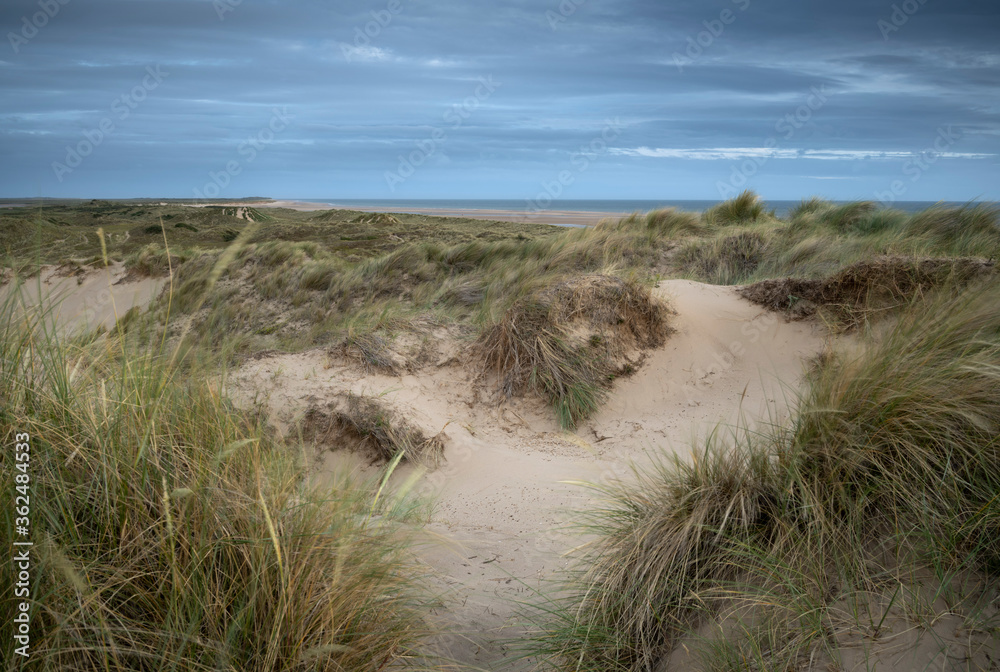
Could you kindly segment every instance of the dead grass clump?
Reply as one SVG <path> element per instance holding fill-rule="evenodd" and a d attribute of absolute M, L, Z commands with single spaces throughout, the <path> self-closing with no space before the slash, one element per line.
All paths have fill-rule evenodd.
<path fill-rule="evenodd" d="M 360 395 L 348 394 L 344 403 L 329 407 L 325 410 L 313 406 L 306 412 L 302 427 L 302 439 L 335 448 L 350 447 L 370 456 L 373 462 L 388 462 L 402 452 L 405 458 L 419 462 L 436 464 L 443 455 L 443 441 L 440 434 L 429 438 L 420 430 L 376 398 Z"/>
<path fill-rule="evenodd" d="M 562 426 L 571 427 L 597 409 L 605 396 L 608 385 L 617 376 L 630 374 L 642 359 L 641 351 L 662 345 L 667 334 L 667 307 L 638 282 L 605 275 L 587 275 L 561 282 L 519 300 L 494 324 L 484 329 L 476 347 L 482 359 L 484 375 L 496 375 L 498 392 L 507 398 L 532 390 L 541 393 L 552 402 Z"/>
<path fill-rule="evenodd" d="M 351 334 L 341 343 L 338 349 L 345 356 L 361 363 L 368 371 L 377 370 L 394 375 L 398 374 L 401 369 L 405 369 L 407 365 L 406 359 L 392 350 L 392 338 L 385 333 L 373 332 L 358 334 Z"/>
<path fill-rule="evenodd" d="M 785 311 L 796 318 L 814 314 L 821 309 L 829 312 L 836 321 L 847 327 L 855 327 L 877 312 L 885 312 L 907 305 L 930 290 L 949 284 L 963 286 L 975 279 L 996 273 L 995 262 L 973 258 L 943 259 L 882 256 L 853 264 L 824 280 L 806 280 L 789 278 L 765 280 L 739 289 L 740 294 L 751 301 L 777 311 Z"/>

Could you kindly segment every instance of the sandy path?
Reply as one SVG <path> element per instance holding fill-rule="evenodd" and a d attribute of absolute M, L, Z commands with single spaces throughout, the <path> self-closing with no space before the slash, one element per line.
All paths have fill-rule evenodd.
<path fill-rule="evenodd" d="M 166 282 L 166 278 L 145 278 L 134 280 L 128 278 L 122 263 L 113 263 L 109 268 L 68 274 L 61 268 L 50 266 L 44 267 L 38 276 L 26 280 L 21 287 L 22 297 L 25 307 L 34 308 L 40 304 L 40 297 L 46 300 L 46 305 L 52 307 L 52 315 L 60 330 L 66 333 L 102 326 L 106 329 L 111 329 L 117 320 L 134 306 L 143 307 L 159 294 Z M 5 298 L 13 286 L 7 284 L 0 288 L 0 296 Z"/>
<path fill-rule="evenodd" d="M 530 599 L 541 582 L 566 564 L 561 554 L 581 540 L 563 531 L 569 509 L 585 505 L 591 492 L 567 481 L 598 482 L 627 474 L 630 461 L 644 462 L 647 450 L 689 452 L 693 435 L 703 434 L 720 422 L 783 417 L 807 359 L 823 350 L 826 336 L 814 323 L 787 323 L 738 297 L 732 289 L 679 280 L 664 281 L 657 291 L 670 299 L 677 312 L 670 321 L 675 330 L 663 348 L 651 354 L 638 373 L 617 383 L 607 406 L 573 434 L 560 433 L 548 409 L 535 399 L 515 400 L 501 409 L 476 401 L 471 372 L 459 363 L 427 367 L 414 376 L 369 375 L 351 361 L 330 360 L 325 353 L 311 352 L 273 357 L 249 363 L 228 382 L 237 397 L 251 389 L 270 389 L 268 406 L 286 428 L 309 406 L 346 391 L 376 395 L 431 436 L 444 429 L 446 464 L 422 478 L 422 490 L 435 494 L 437 505 L 428 531 L 441 541 L 424 545 L 419 554 L 434 572 L 434 587 L 445 593 L 444 606 L 434 616 L 449 632 L 434 643 L 442 655 L 483 668 L 494 669 L 513 654 L 508 647 L 521 629 L 515 619 L 516 602 Z M 326 469 L 351 459 L 328 455 Z"/>

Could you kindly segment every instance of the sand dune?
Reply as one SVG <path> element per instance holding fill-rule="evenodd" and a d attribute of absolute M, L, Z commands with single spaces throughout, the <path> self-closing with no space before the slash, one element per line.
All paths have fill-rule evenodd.
<path fill-rule="evenodd" d="M 247 399 L 253 390 L 266 391 L 270 410 L 287 431 L 308 407 L 319 406 L 346 393 L 374 395 L 429 436 L 441 433 L 445 441 L 445 463 L 422 478 L 421 488 L 436 497 L 436 511 L 427 530 L 439 540 L 424 546 L 420 554 L 434 572 L 436 587 L 448 594 L 447 604 L 437 618 L 450 626 L 436 644 L 442 654 L 475 665 L 494 665 L 509 654 L 503 641 L 521 629 L 513 619 L 513 602 L 530 598 L 533 590 L 567 562 L 561 555 L 582 540 L 563 529 L 570 509 L 586 504 L 591 493 L 572 481 L 599 482 L 628 475 L 629 462 L 643 463 L 647 451 L 689 452 L 694 436 L 703 435 L 719 424 L 784 418 L 807 360 L 821 352 L 828 337 L 815 322 L 788 323 L 737 296 L 733 289 L 673 279 L 660 284 L 656 292 L 669 299 L 677 312 L 670 322 L 675 330 L 663 348 L 652 353 L 637 374 L 618 382 L 607 405 L 573 434 L 561 432 L 547 407 L 538 399 L 516 399 L 499 407 L 487 402 L 468 365 L 454 355 L 463 348 L 444 333 L 433 335 L 439 364 L 402 376 L 368 373 L 354 361 L 331 356 L 325 351 L 275 356 L 251 362 L 229 380 L 230 391 Z M 332 468 L 368 469 L 363 458 L 327 453 L 317 468 L 317 479 Z M 414 467 L 409 466 L 396 475 L 403 480 Z"/>
<path fill-rule="evenodd" d="M 294 432 L 308 409 L 322 409 L 350 394 L 372 396 L 427 435 L 442 439 L 444 460 L 433 470 L 405 462 L 393 477 L 400 484 L 420 470 L 417 489 L 436 503 L 417 555 L 427 566 L 430 588 L 442 596 L 441 607 L 429 616 L 441 632 L 428 646 L 442 659 L 494 670 L 517 653 L 509 649 L 525 630 L 517 615 L 518 603 L 528 603 L 568 562 L 565 552 L 587 541 L 571 529 L 573 511 L 593 504 L 594 493 L 581 485 L 629 477 L 632 468 L 642 469 L 651 454 L 673 454 L 684 460 L 712 429 L 785 420 L 810 359 L 827 349 L 832 338 L 817 321 L 788 322 L 740 298 L 733 288 L 669 279 L 654 290 L 674 308 L 666 345 L 649 353 L 636 374 L 617 381 L 605 406 L 572 433 L 560 431 L 551 411 L 540 398 L 520 398 L 498 405 L 476 376 L 467 341 L 441 327 L 421 344 L 401 339 L 400 347 L 422 347 L 424 363 L 398 375 L 372 371 L 342 354 L 325 350 L 267 356 L 250 361 L 231 375 L 225 385 L 236 402 L 245 404 L 262 397 L 280 432 Z M 144 306 L 161 290 L 165 280 L 130 281 L 119 264 L 106 270 L 83 272 L 49 266 L 23 287 L 26 306 L 35 306 L 41 293 L 58 299 L 54 314 L 58 328 L 65 331 L 102 325 L 108 328 L 132 306 Z M 837 640 L 844 669 L 864 669 L 873 661 L 892 670 L 912 669 L 931 659 L 961 670 L 966 648 L 976 649 L 976 662 L 1000 651 L 1000 643 L 978 634 L 975 642 L 959 641 L 960 617 L 947 614 L 926 631 L 894 617 L 885 622 L 886 637 L 875 644 L 856 639 L 846 607 L 845 626 Z M 338 443 L 316 453 L 311 476 L 320 486 L 344 468 L 374 475 L 380 468 Z M 670 669 L 689 669 L 694 663 L 683 645 L 663 662 Z M 928 576 L 927 604 L 941 602 Z"/>
<path fill-rule="evenodd" d="M 134 306 L 144 307 L 158 294 L 166 283 L 166 278 L 133 278 L 128 276 L 121 263 L 113 263 L 107 269 L 86 271 L 52 266 L 44 267 L 38 276 L 27 279 L 21 288 L 24 305 L 28 308 L 38 307 L 41 298 L 51 307 L 55 325 L 66 333 L 102 326 L 106 329 L 111 329 L 117 320 Z M 0 288 L 4 296 L 12 289 L 9 283 Z"/>

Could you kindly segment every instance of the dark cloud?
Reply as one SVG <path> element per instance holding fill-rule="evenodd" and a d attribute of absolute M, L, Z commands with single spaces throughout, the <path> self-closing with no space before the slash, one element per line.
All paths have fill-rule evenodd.
<path fill-rule="evenodd" d="M 683 158 L 711 148 L 761 148 L 772 138 L 783 149 L 847 157 L 853 152 L 918 152 L 931 145 L 940 129 L 955 129 L 954 153 L 995 157 L 942 159 L 921 178 L 921 198 L 997 198 L 1000 139 L 1000 9 L 995 2 L 734 0 L 661 2 L 657 0 L 448 1 L 408 0 L 342 3 L 298 0 L 43 0 L 42 5 L 60 8 L 32 33 L 41 5 L 36 1 L 8 0 L 0 9 L 5 43 L 0 44 L 0 145 L 4 196 L 35 195 L 118 196 L 141 195 L 188 196 L 231 159 L 246 169 L 225 188 L 224 195 L 264 194 L 305 197 L 529 197 L 613 122 L 621 126 L 608 152 L 598 152 L 566 197 L 714 197 L 731 171 L 731 161 Z M 749 183 L 772 198 L 798 198 L 805 187 L 834 196 L 865 195 L 899 174 L 901 161 L 789 158 L 769 160 Z M 428 152 L 417 172 L 392 193 L 384 175 L 422 146 Z M 290 119 L 249 161 L 240 149 L 267 129 L 278 108 Z M 102 137 L 78 166 L 58 179 L 54 165 L 98 136 Z M 151 88 L 150 70 L 164 74 Z M 636 149 L 663 150 L 643 156 Z"/>

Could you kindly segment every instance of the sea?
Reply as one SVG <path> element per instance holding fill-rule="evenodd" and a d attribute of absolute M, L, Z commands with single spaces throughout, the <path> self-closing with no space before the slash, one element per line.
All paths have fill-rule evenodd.
<path fill-rule="evenodd" d="M 509 199 L 340 199 L 293 199 L 298 201 L 328 204 L 332 207 L 378 209 L 387 212 L 410 213 L 428 209 L 443 210 L 499 210 L 519 212 L 534 212 L 534 205 L 525 200 Z M 700 212 L 718 204 L 718 200 L 634 200 L 556 199 L 548 206 L 549 210 L 622 214 L 648 211 L 671 207 L 686 211 Z M 898 201 L 887 206 L 908 212 L 917 212 L 936 205 L 958 207 L 969 204 L 964 202 L 942 201 Z M 766 208 L 775 210 L 777 217 L 783 217 L 802 201 L 766 201 Z M 832 201 L 837 204 L 846 203 L 850 201 Z"/>

